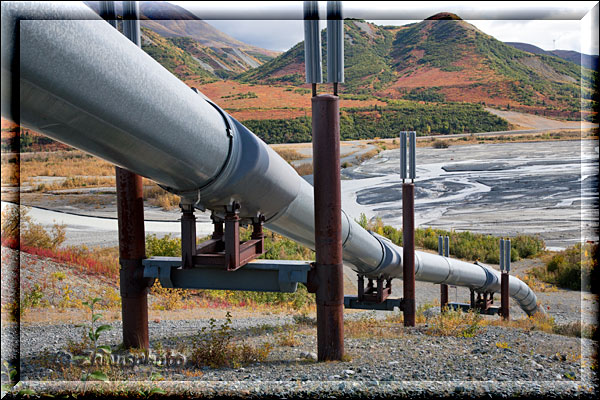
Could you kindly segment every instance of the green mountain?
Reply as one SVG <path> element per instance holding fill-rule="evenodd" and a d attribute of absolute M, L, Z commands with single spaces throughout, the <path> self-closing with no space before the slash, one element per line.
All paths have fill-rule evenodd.
<path fill-rule="evenodd" d="M 421 22 L 398 27 L 379 26 L 359 20 L 345 20 L 345 82 L 341 87 L 341 93 L 366 94 L 395 99 L 407 99 L 427 101 L 461 101 L 483 103 L 491 106 L 512 108 L 552 116 L 578 118 L 582 92 L 584 100 L 592 98 L 592 87 L 596 72 L 552 55 L 534 54 L 517 49 L 495 39 L 455 15 L 442 13 Z M 304 84 L 303 42 L 288 51 L 259 67 L 241 74 L 237 79 L 246 82 L 262 84 Z M 323 61 L 326 54 L 325 32 L 323 30 Z"/>

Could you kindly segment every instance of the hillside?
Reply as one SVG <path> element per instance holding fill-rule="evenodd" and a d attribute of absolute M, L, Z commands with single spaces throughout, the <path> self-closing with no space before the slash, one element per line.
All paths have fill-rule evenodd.
<path fill-rule="evenodd" d="M 459 19 L 441 19 L 436 16 L 421 22 L 398 27 L 379 26 L 359 20 L 345 20 L 345 65 L 346 81 L 341 88 L 343 93 L 365 94 L 394 99 L 406 99 L 426 101 L 447 101 L 484 103 L 489 106 L 510 108 L 543 115 L 567 118 L 578 118 L 580 107 L 580 84 L 583 84 L 584 98 L 591 98 L 591 82 L 595 73 L 590 70 L 582 70 L 578 65 L 554 56 L 532 54 L 505 44 L 482 32 L 472 25 Z M 240 75 L 238 79 L 248 83 L 271 84 L 303 84 L 303 43 L 299 43 L 287 52 L 257 68 Z"/>
<path fill-rule="evenodd" d="M 217 78 L 227 78 L 259 66 L 275 57 L 281 53 L 244 43 L 227 35 L 183 8 L 166 2 L 156 1 L 140 1 L 141 26 L 146 38 L 145 45 L 154 43 L 155 48 L 151 50 L 152 56 L 159 62 L 170 65 L 167 68 L 182 79 L 187 79 L 192 75 L 196 75 Z M 182 55 L 173 46 L 179 47 L 192 57 L 182 64 Z M 99 10 L 99 2 L 95 1 L 84 2 L 97 13 Z M 121 2 L 116 2 L 118 16 L 123 12 Z M 147 32 L 158 34 L 162 39 Z M 188 65 L 178 69 L 179 65 Z M 204 70 L 207 74 L 199 71 Z"/>
<path fill-rule="evenodd" d="M 535 54 L 543 54 L 558 57 L 589 69 L 597 70 L 598 66 L 598 55 L 590 55 L 570 50 L 558 50 L 546 51 L 534 45 L 517 42 L 506 42 L 504 43 L 523 51 Z"/>

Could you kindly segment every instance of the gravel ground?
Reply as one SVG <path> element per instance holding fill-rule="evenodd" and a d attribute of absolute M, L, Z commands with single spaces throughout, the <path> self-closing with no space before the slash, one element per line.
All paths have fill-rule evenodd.
<path fill-rule="evenodd" d="M 295 324 L 289 316 L 270 316 L 266 317 L 234 319 L 235 336 L 246 343 L 275 343 L 278 335 L 277 325 L 295 330 L 298 343 L 293 347 L 276 345 L 265 361 L 239 368 L 161 368 L 144 365 L 123 368 L 124 381 L 148 381 L 152 373 L 158 371 L 165 378 L 166 389 L 181 396 L 185 390 L 201 394 L 226 394 L 231 391 L 238 395 L 259 396 L 277 394 L 296 397 L 309 393 L 380 397 L 390 394 L 420 397 L 432 394 L 452 397 L 485 394 L 504 396 L 540 394 L 546 397 L 584 397 L 595 390 L 589 367 L 592 358 L 585 353 L 597 349 L 592 341 L 540 332 L 489 326 L 474 338 L 440 337 L 426 334 L 426 325 L 415 328 L 394 327 L 395 337 L 380 337 L 375 333 L 366 337 L 345 337 L 345 348 L 350 361 L 318 363 L 314 361 L 316 345 L 315 327 Z M 82 330 L 69 324 L 21 326 L 21 380 L 35 390 L 49 391 L 58 376 L 54 372 L 66 365 L 63 349 L 67 339 L 78 340 Z M 187 321 L 164 321 L 150 324 L 151 348 L 190 349 L 192 339 L 209 321 L 200 319 Z M 112 323 L 113 328 L 104 338 L 103 344 L 118 345 L 120 323 Z M 44 357 L 58 360 L 40 367 L 37 362 Z M 193 377 L 185 372 L 191 369 L 195 372 Z M 50 349 L 46 355 L 39 349 Z M 357 313 L 350 317 L 361 318 Z"/>
<path fill-rule="evenodd" d="M 401 395 L 416 398 L 425 398 L 434 395 L 447 397 L 512 396 L 518 395 L 552 397 L 591 397 L 595 390 L 590 365 L 597 365 L 597 343 L 590 340 L 511 328 L 492 326 L 485 327 L 474 338 L 433 336 L 427 333 L 428 325 L 422 324 L 414 328 L 404 328 L 401 324 L 388 322 L 385 329 L 365 327 L 363 332 L 345 334 L 345 348 L 349 361 L 316 363 L 316 327 L 309 317 L 307 323 L 297 323 L 292 315 L 256 313 L 233 310 L 232 324 L 236 339 L 251 344 L 271 343 L 274 347 L 265 361 L 238 368 L 195 368 L 189 362 L 183 367 L 159 367 L 141 364 L 135 367 L 122 367 L 123 382 L 119 383 L 119 389 L 135 383 L 148 384 L 153 372 L 160 372 L 166 381 L 152 384 L 160 386 L 173 395 L 182 396 L 186 393 L 205 396 L 223 396 L 229 394 L 248 397 L 272 396 L 285 397 L 335 396 L 373 398 Z M 69 366 L 69 355 L 65 352 L 69 341 L 79 342 L 86 328 L 73 323 L 10 323 L 2 320 L 2 360 L 20 360 L 21 382 L 37 392 L 58 392 L 74 388 L 75 383 L 65 383 L 62 370 Z M 192 317 L 183 320 L 151 319 L 149 327 L 151 350 L 170 349 L 188 357 L 193 346 L 193 339 L 209 322 L 209 316 L 216 316 L 218 327 L 223 321 L 224 310 L 217 314 L 197 309 Z M 564 323 L 578 320 L 577 300 L 580 292 L 560 291 L 540 293 L 547 296 L 547 304 Z M 60 264 L 22 253 L 21 260 L 21 282 L 60 270 Z M 5 268 L 6 262 L 15 261 L 16 252 L 3 248 L 3 305 L 7 295 L 14 287 L 15 275 Z M 439 297 L 439 286 L 417 282 L 418 304 L 430 303 Z M 113 329 L 102 334 L 101 344 L 110 344 L 115 350 L 121 341 L 121 322 L 109 322 Z M 344 312 L 346 321 L 367 318 L 383 319 L 391 314 L 386 312 L 348 311 Z M 284 345 L 279 342 L 283 335 L 294 331 L 295 346 Z M 353 291 L 351 276 L 347 277 L 346 291 Z M 534 261 L 529 261 L 519 266 L 522 270 Z M 426 314 L 433 316 L 438 309 L 431 309 Z M 456 295 L 450 290 L 450 301 Z"/>

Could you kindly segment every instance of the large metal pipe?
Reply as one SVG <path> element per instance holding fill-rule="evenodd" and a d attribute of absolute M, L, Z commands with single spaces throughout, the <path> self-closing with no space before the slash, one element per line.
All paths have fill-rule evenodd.
<path fill-rule="evenodd" d="M 196 208 L 218 211 L 235 201 L 241 204 L 240 217 L 249 221 L 260 213 L 266 217 L 267 226 L 277 232 L 314 249 L 314 217 L 313 188 L 267 145 L 242 125 L 203 97 L 197 94 L 115 30 L 83 5 L 68 5 L 69 13 L 78 14 L 78 20 L 24 20 L 20 22 L 20 72 L 19 83 L 21 124 L 153 180 L 172 191 L 196 202 Z M 345 262 L 358 273 L 367 277 L 402 278 L 402 249 L 384 238 L 363 229 L 346 213 L 342 212 L 342 236 Z M 417 280 L 463 286 L 486 292 L 499 292 L 500 274 L 491 268 L 422 252 L 415 252 L 415 276 Z M 15 18 L 48 13 L 60 14 L 54 5 L 4 2 L 2 6 L 2 76 L 10 76 L 14 69 L 15 39 Z M 535 294 L 521 281 L 513 276 L 509 293 L 529 315 L 537 310 Z M 11 117 L 2 104 L 2 116 Z"/>

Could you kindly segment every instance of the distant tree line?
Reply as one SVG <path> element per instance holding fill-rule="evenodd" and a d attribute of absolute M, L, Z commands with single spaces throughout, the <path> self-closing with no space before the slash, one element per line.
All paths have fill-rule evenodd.
<path fill-rule="evenodd" d="M 348 140 L 398 137 L 399 131 L 408 130 L 415 130 L 418 135 L 472 133 L 509 130 L 508 122 L 484 110 L 482 106 L 478 104 L 459 103 L 441 104 L 407 104 L 384 107 L 375 106 L 366 108 L 343 108 L 340 119 L 340 132 L 342 140 Z M 295 143 L 311 141 L 312 122 L 310 116 L 290 119 L 247 120 L 242 123 L 267 143 Z"/>

